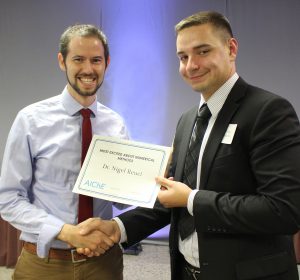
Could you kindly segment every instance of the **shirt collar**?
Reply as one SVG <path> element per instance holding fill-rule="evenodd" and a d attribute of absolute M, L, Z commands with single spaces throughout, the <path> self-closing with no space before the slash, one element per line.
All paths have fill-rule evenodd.
<path fill-rule="evenodd" d="M 72 116 L 78 114 L 79 111 L 84 108 L 83 106 L 74 99 L 68 91 L 67 86 L 66 86 L 63 91 L 62 94 L 62 103 L 68 114 Z M 88 107 L 92 112 L 92 115 L 95 116 L 97 115 L 97 95 L 96 98 L 94 102 Z"/>
<path fill-rule="evenodd" d="M 207 105 L 212 115 L 212 118 L 216 118 L 219 112 L 223 106 L 232 88 L 240 76 L 236 73 L 235 73 L 211 96 L 207 102 Z M 201 98 L 199 108 L 206 102 L 201 94 Z"/>

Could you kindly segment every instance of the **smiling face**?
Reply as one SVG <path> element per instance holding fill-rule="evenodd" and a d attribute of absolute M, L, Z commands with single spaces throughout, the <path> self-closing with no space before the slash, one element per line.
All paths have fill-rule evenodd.
<path fill-rule="evenodd" d="M 178 32 L 177 39 L 177 52 L 180 62 L 179 71 L 184 80 L 196 91 L 201 93 L 206 100 L 232 76 L 235 72 L 235 60 L 237 53 L 237 41 L 233 38 L 226 39 L 222 36 L 221 31 L 217 31 L 211 24 L 202 24 L 185 28 Z"/>
<path fill-rule="evenodd" d="M 103 45 L 101 41 L 94 37 L 89 37 L 75 36 L 70 40 L 68 47 L 68 53 L 65 60 L 60 52 L 58 55 L 58 60 L 61 69 L 66 72 L 68 83 L 67 87 L 70 94 L 80 103 L 85 106 L 89 106 L 95 99 L 95 95 L 103 81 L 106 68 Z"/>

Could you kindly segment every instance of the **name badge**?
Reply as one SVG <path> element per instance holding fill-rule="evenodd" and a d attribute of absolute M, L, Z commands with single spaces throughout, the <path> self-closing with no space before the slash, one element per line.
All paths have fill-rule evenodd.
<path fill-rule="evenodd" d="M 226 144 L 231 144 L 233 140 L 237 126 L 237 124 L 229 124 L 224 136 L 221 143 Z"/>

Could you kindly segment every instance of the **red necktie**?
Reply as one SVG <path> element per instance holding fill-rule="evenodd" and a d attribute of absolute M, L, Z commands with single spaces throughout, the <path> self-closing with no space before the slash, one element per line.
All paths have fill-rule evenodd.
<path fill-rule="evenodd" d="M 83 163 L 90 144 L 92 137 L 92 130 L 90 116 L 91 112 L 90 109 L 81 109 L 80 112 L 83 118 L 82 125 L 82 147 L 81 162 L 81 166 Z M 79 223 L 89 218 L 93 217 L 93 198 L 88 196 L 83 195 L 79 195 L 79 199 L 78 218 L 78 223 Z"/>

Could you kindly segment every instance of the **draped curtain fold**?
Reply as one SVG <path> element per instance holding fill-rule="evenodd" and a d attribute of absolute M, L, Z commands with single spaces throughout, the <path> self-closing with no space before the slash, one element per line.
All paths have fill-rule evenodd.
<path fill-rule="evenodd" d="M 294 238 L 294 245 L 295 251 L 297 262 L 299 265 L 300 263 L 300 230 L 298 233 L 294 235 L 293 240 Z"/>
<path fill-rule="evenodd" d="M 0 266 L 12 267 L 15 266 L 18 257 L 21 251 L 22 246 L 22 242 L 19 239 L 20 232 L 8 223 L 2 219 L 0 217 Z"/>

